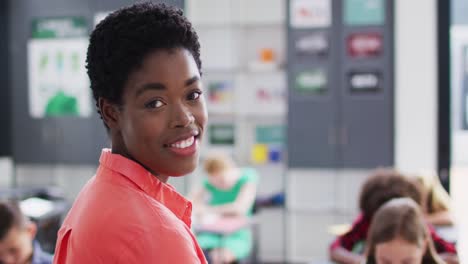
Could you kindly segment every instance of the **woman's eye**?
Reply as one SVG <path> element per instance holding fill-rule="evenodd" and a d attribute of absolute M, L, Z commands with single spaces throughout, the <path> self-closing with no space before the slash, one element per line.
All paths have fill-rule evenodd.
<path fill-rule="evenodd" d="M 202 93 L 203 92 L 197 91 L 195 91 L 189 94 L 187 99 L 190 100 L 195 100 L 199 99 Z"/>
<path fill-rule="evenodd" d="M 164 105 L 164 103 L 160 100 L 153 100 L 149 102 L 145 105 L 148 108 L 158 108 Z"/>

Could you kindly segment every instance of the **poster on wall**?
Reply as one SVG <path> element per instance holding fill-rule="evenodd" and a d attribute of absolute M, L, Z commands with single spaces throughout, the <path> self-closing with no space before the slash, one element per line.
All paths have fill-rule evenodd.
<path fill-rule="evenodd" d="M 87 36 L 88 32 L 85 18 L 79 17 L 62 17 L 60 18 L 42 18 L 33 20 L 32 27 L 32 36 L 28 43 L 29 113 L 34 118 L 43 118 L 53 116 L 71 116 L 88 117 L 92 114 L 91 90 L 85 66 L 86 54 L 88 42 Z"/>
<path fill-rule="evenodd" d="M 385 20 L 385 0 L 345 0 L 344 13 L 344 18 L 345 24 L 353 26 L 378 25 L 383 25 Z"/>
<path fill-rule="evenodd" d="M 208 89 L 208 109 L 210 113 L 231 113 L 235 110 L 233 109 L 234 95 L 234 81 L 227 79 L 220 79 L 216 80 L 208 80 L 206 85 Z"/>
<path fill-rule="evenodd" d="M 331 0 L 291 0 L 290 5 L 290 23 L 291 27 L 296 28 L 318 28 L 329 27 L 332 22 L 332 7 Z"/>

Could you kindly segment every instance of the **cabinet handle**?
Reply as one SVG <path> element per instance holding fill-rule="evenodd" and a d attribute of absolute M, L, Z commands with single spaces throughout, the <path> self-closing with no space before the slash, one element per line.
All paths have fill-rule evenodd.
<path fill-rule="evenodd" d="M 336 136 L 335 129 L 331 127 L 329 127 L 328 132 L 328 144 L 331 145 L 336 145 L 337 143 Z"/>
<path fill-rule="evenodd" d="M 347 128 L 344 124 L 341 128 L 340 139 L 342 145 L 344 146 L 348 144 L 348 137 Z"/>

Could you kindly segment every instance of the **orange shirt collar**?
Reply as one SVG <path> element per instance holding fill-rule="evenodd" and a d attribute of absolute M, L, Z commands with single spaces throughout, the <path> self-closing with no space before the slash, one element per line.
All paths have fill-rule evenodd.
<path fill-rule="evenodd" d="M 169 184 L 162 182 L 142 166 L 134 161 L 118 154 L 113 154 L 110 149 L 103 149 L 101 154 L 100 161 L 101 166 L 105 167 L 127 178 L 139 187 L 145 193 L 164 205 L 170 210 L 189 227 L 191 226 L 191 217 L 192 207 L 191 202 L 186 199 L 176 191 L 174 187 Z"/>

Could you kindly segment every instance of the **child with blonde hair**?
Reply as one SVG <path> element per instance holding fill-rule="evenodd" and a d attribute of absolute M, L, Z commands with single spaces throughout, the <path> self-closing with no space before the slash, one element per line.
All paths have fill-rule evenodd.
<path fill-rule="evenodd" d="M 450 226 L 454 224 L 454 220 L 452 215 L 450 211 L 451 209 L 451 200 L 449 195 L 442 185 L 437 175 L 429 173 L 417 173 L 415 176 L 418 182 L 421 184 L 423 196 L 423 212 L 427 221 L 431 224 L 437 226 Z"/>

